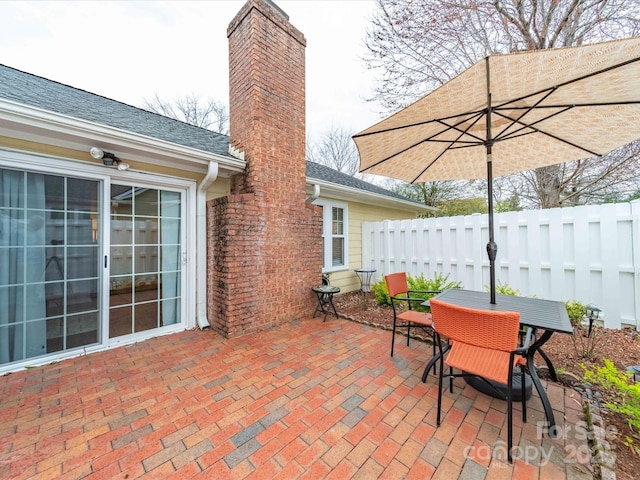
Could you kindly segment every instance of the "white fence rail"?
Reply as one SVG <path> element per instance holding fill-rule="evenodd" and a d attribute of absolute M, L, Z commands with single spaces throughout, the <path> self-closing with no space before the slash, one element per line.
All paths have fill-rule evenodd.
<path fill-rule="evenodd" d="M 518 290 L 521 295 L 562 301 L 577 300 L 584 304 L 593 304 L 602 309 L 601 317 L 609 328 L 631 327 L 640 329 L 640 201 L 625 203 L 503 213 L 494 216 L 495 237 L 498 247 L 496 262 L 496 281 Z M 485 290 L 489 282 L 489 263 L 486 252 L 488 237 L 488 215 L 476 215 L 362 223 L 362 268 L 376 268 L 375 282 L 385 274 L 404 270 L 414 276 L 422 273 L 428 279 L 437 273 L 450 274 L 449 280 L 459 280 L 465 289 Z"/>

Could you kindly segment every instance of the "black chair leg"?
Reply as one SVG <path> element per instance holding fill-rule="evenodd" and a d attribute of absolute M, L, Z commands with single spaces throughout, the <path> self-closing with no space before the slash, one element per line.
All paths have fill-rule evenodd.
<path fill-rule="evenodd" d="M 525 373 L 525 369 L 523 365 L 520 365 L 521 375 L 521 390 L 522 412 L 522 419 L 523 423 L 526 423 L 527 412 L 526 409 L 525 386 L 525 379 L 526 381 Z"/>
<path fill-rule="evenodd" d="M 453 393 L 453 383 L 454 379 L 453 374 L 453 368 L 451 367 L 449 367 L 449 377 L 450 389 L 450 393 Z"/>
<path fill-rule="evenodd" d="M 394 314 L 393 327 L 392 332 L 391 351 L 391 355 L 389 356 L 393 357 L 394 351 L 395 336 L 396 326 L 396 319 Z"/>
<path fill-rule="evenodd" d="M 441 415 L 442 393 L 442 387 L 444 371 L 443 365 L 444 363 L 442 356 L 443 354 L 441 348 L 440 350 L 439 374 L 438 377 L 438 390 L 437 413 L 437 426 L 440 426 Z"/>
<path fill-rule="evenodd" d="M 435 333 L 433 333 L 432 336 L 432 345 L 433 357 L 431 358 L 435 358 L 436 354 L 436 344 Z M 433 370 L 434 376 L 436 373 L 436 366 L 434 362 L 433 366 Z M 423 378 L 423 383 L 426 379 L 426 376 L 424 380 Z"/>
<path fill-rule="evenodd" d="M 507 412 L 508 432 L 507 449 L 507 453 L 508 463 L 512 463 L 512 456 L 513 434 L 513 427 L 512 394 L 513 372 L 513 356 L 512 356 L 510 365 L 509 370 L 508 382 L 507 387 Z"/>

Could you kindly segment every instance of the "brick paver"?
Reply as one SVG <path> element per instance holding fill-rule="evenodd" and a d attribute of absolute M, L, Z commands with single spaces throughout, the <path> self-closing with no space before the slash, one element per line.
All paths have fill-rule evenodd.
<path fill-rule="evenodd" d="M 445 391 L 441 427 L 435 427 L 437 387 L 432 373 L 425 385 L 419 380 L 430 349 L 417 340 L 408 347 L 399 336 L 393 359 L 388 356 L 390 332 L 340 319 L 305 319 L 268 331 L 228 340 L 211 331 L 189 331 L 6 375 L 0 378 L 0 477 L 13 479 L 48 478 L 181 478 L 337 478 L 450 478 L 591 479 L 591 471 L 564 451 L 586 451 L 586 439 L 579 435 L 580 399 L 576 393 L 553 384 L 546 385 L 560 428 L 559 438 L 551 439 L 542 431 L 542 407 L 535 393 L 528 405 L 528 422 L 522 426 L 519 412 L 514 417 L 514 445 L 519 446 L 513 466 L 505 463 L 506 403 L 477 392 L 460 380 L 454 383 L 454 392 Z"/>

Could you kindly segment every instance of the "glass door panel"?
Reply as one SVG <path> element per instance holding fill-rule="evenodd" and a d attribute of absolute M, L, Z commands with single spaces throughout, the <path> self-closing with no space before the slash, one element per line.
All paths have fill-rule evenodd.
<path fill-rule="evenodd" d="M 182 209 L 180 193 L 151 188 L 111 184 L 111 248 L 109 337 L 113 338 L 145 331 L 181 322 L 180 306 L 182 265 L 180 260 L 181 250 Z"/>
<path fill-rule="evenodd" d="M 101 181 L 0 168 L 0 365 L 94 344 L 100 342 L 99 288 L 101 283 L 99 226 Z"/>

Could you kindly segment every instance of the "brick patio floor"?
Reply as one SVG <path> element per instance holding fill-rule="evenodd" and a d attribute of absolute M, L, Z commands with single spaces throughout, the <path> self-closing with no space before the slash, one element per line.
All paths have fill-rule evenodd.
<path fill-rule="evenodd" d="M 0 377 L 0 478 L 131 479 L 245 478 L 372 479 L 376 478 L 505 479 L 591 479 L 584 430 L 578 424 L 582 400 L 576 393 L 551 383 L 545 384 L 561 430 L 558 440 L 539 433 L 543 412 L 536 393 L 528 404 L 528 420 L 523 429 L 519 413 L 514 416 L 514 443 L 520 447 L 513 465 L 506 464 L 504 446 L 506 435 L 506 403 L 489 397 L 456 380 L 454 394 L 444 394 L 445 417 L 439 429 L 435 425 L 437 389 L 432 374 L 425 385 L 419 379 L 431 348 L 413 340 L 409 348 L 400 336 L 393 360 L 389 356 L 390 332 L 341 319 L 305 319 L 281 328 L 228 340 L 211 331 L 187 331 Z"/>

